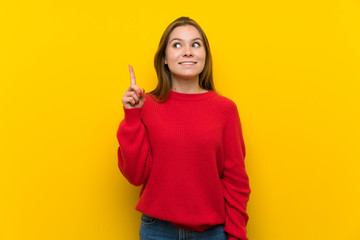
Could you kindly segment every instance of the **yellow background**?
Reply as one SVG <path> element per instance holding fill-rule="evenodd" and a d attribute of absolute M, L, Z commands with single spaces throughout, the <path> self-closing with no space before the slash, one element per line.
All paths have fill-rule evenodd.
<path fill-rule="evenodd" d="M 209 39 L 214 61 L 215 86 L 219 92 L 237 103 L 242 123 L 247 151 L 246 161 L 252 192 L 248 206 L 248 237 L 253 240 L 302 240 L 337 239 L 360 240 L 360 116 L 359 112 L 360 48 L 360 2 L 355 0 L 321 1 L 232 1 L 210 2 L 206 0 L 190 1 L 0 1 L 1 154 L 0 179 L 1 188 L 0 209 L 0 240 L 31 239 L 137 239 L 141 215 L 135 209 L 140 188 L 129 184 L 117 169 L 117 147 L 116 132 L 123 115 L 121 99 L 130 83 L 128 63 L 134 67 L 137 85 L 150 92 L 157 84 L 153 60 L 160 38 L 167 25 L 180 16 L 188 16 L 196 20 L 203 28 Z"/>

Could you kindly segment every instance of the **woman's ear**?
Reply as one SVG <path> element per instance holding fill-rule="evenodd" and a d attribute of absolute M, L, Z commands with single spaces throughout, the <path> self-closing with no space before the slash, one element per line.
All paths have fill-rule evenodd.
<path fill-rule="evenodd" d="M 167 65 L 168 64 L 166 54 L 164 57 L 165 61 L 165 65 Z"/>

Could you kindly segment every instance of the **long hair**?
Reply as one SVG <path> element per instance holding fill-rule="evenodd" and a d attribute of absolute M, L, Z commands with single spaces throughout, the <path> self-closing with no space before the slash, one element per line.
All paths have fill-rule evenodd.
<path fill-rule="evenodd" d="M 204 89 L 209 90 L 215 91 L 213 80 L 212 59 L 209 43 L 206 35 L 198 23 L 188 17 L 180 17 L 174 21 L 167 27 L 162 36 L 160 40 L 159 46 L 154 58 L 154 66 L 157 73 L 158 83 L 155 89 L 149 93 L 155 96 L 158 99 L 155 99 L 150 95 L 154 101 L 161 103 L 166 101 L 169 94 L 170 89 L 172 88 L 171 73 L 167 65 L 165 65 L 165 54 L 166 48 L 170 35 L 175 28 L 180 26 L 191 25 L 197 28 L 203 39 L 206 52 L 206 56 L 205 63 L 203 71 L 199 75 L 199 86 Z"/>

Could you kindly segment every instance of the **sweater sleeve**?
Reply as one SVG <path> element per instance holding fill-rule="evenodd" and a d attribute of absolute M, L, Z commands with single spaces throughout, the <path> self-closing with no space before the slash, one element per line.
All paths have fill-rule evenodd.
<path fill-rule="evenodd" d="M 129 109 L 123 107 L 124 111 L 124 118 L 121 122 L 118 129 L 117 134 L 117 139 L 119 143 L 118 152 L 118 166 L 121 172 L 126 179 L 133 185 L 138 186 L 145 183 L 147 179 L 150 172 L 152 161 L 151 151 L 146 129 L 142 121 L 141 120 L 142 108 L 135 108 Z"/>
<path fill-rule="evenodd" d="M 246 233 L 246 227 L 248 220 L 248 216 L 246 212 L 247 204 L 251 190 L 250 191 L 248 176 L 245 169 L 245 148 L 239 114 L 235 103 L 232 102 L 231 107 L 227 113 L 227 118 L 224 129 L 224 137 L 225 165 L 222 177 L 221 178 L 222 187 L 225 199 L 226 214 L 225 227 L 224 231 L 228 233 L 228 240 L 247 240 Z"/>

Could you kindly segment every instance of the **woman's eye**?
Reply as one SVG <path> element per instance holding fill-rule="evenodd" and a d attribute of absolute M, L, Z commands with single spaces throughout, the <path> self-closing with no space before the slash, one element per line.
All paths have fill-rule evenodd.
<path fill-rule="evenodd" d="M 178 48 L 182 45 L 180 43 L 176 43 L 172 45 L 174 46 L 172 47 Z M 193 45 L 195 47 L 200 47 L 200 43 L 196 42 L 194 42 Z"/>

